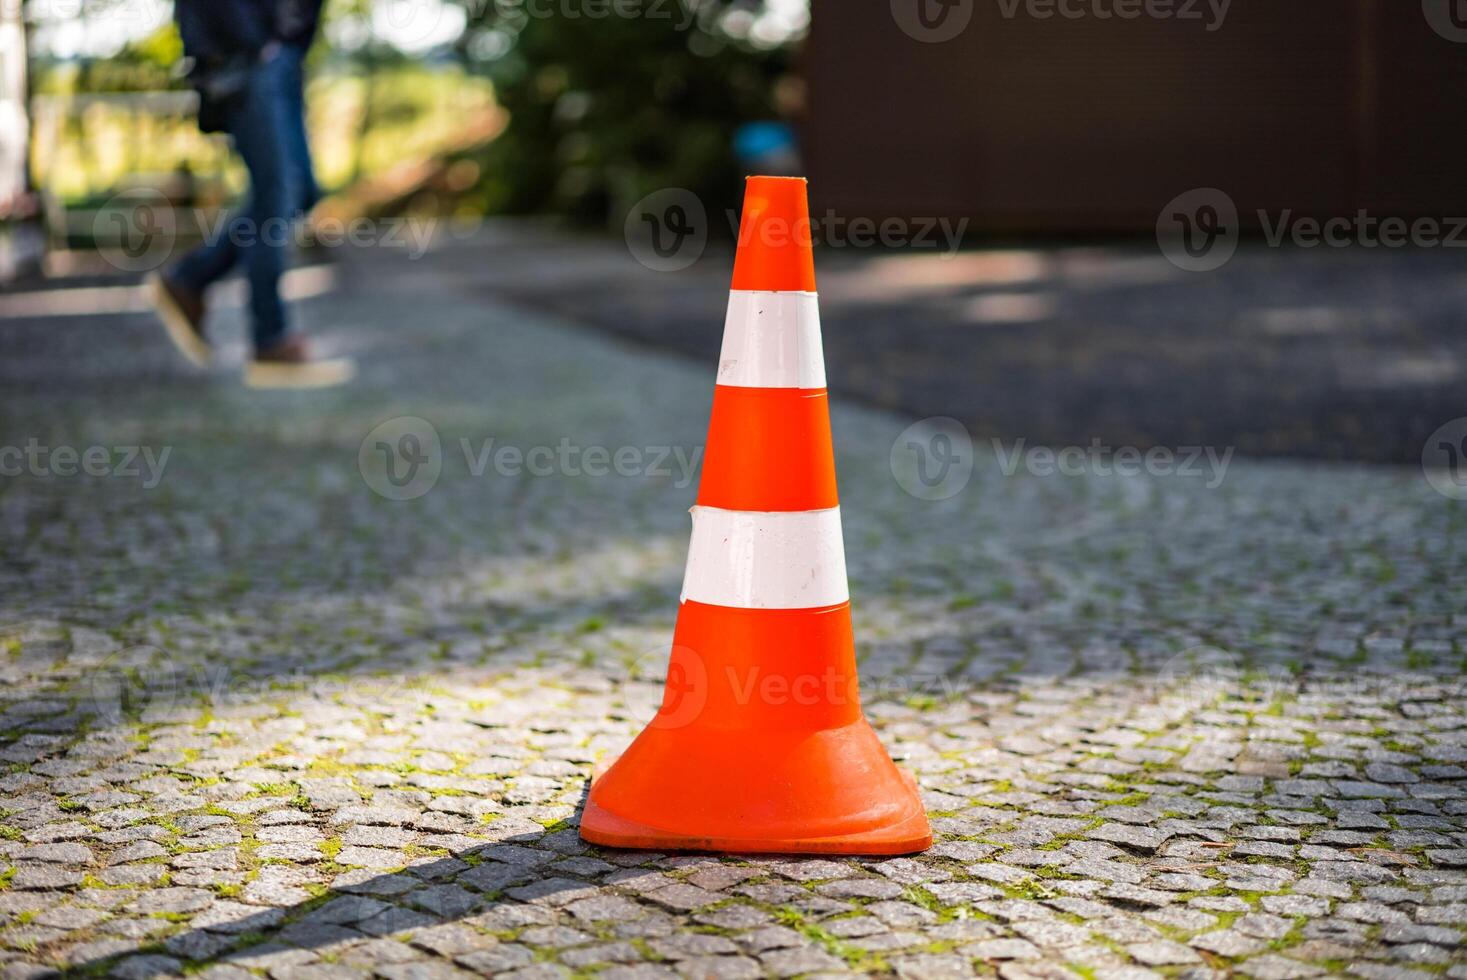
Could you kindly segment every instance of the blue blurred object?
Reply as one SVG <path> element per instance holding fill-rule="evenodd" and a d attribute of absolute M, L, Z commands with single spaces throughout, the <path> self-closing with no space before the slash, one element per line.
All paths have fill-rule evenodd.
<path fill-rule="evenodd" d="M 733 141 L 734 151 L 741 164 L 751 172 L 773 175 L 794 175 L 801 172 L 798 146 L 794 130 L 789 124 L 777 121 L 760 121 L 742 125 L 736 130 Z"/>

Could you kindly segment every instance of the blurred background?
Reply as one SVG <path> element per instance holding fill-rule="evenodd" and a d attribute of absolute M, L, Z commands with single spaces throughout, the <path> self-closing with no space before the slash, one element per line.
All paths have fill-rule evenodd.
<path fill-rule="evenodd" d="M 833 390 L 907 412 L 957 417 L 977 435 L 1052 443 L 1235 447 L 1242 454 L 1413 463 L 1434 429 L 1462 413 L 1467 205 L 1463 181 L 1467 14 L 1456 0 L 1300 0 L 1284 5 L 1247 0 L 895 0 L 870 7 L 829 0 L 328 0 L 322 37 L 310 54 L 308 108 L 316 166 L 330 196 L 316 216 L 431 221 L 435 247 L 416 260 L 498 296 L 704 359 L 716 354 L 742 175 L 754 172 L 809 174 Z M 71 308 L 53 292 L 135 280 L 138 269 L 111 254 L 136 227 L 129 194 L 159 194 L 175 208 L 165 231 L 183 247 L 245 190 L 244 172 L 224 138 L 199 133 L 167 0 L 5 0 L 0 35 L 0 281 L 0 316 L 17 319 Z M 691 221 L 668 262 L 634 239 L 675 219 Z M 307 249 L 306 263 L 343 262 L 341 250 Z"/>
<path fill-rule="evenodd" d="M 722 204 L 736 203 L 740 170 L 731 146 L 739 125 L 797 114 L 803 82 L 789 68 L 810 21 L 806 0 L 751 4 L 648 0 L 635 16 L 614 16 L 603 0 L 581 13 L 563 1 L 329 0 L 310 63 L 309 110 L 312 145 L 320 180 L 341 206 L 361 211 L 408 211 L 475 218 L 495 214 L 554 214 L 594 226 L 659 187 L 686 187 Z M 199 134 L 193 116 L 197 103 L 182 74 L 183 51 L 167 0 L 32 0 L 5 4 L 5 199 L 10 222 L 24 215 L 15 195 L 29 183 L 47 237 L 48 269 L 61 272 L 57 250 L 94 247 L 92 214 L 118 192 L 142 186 L 163 191 L 180 204 L 226 205 L 245 187 L 243 168 L 230 154 L 226 138 Z M 791 139 L 775 126 L 773 139 Z"/>

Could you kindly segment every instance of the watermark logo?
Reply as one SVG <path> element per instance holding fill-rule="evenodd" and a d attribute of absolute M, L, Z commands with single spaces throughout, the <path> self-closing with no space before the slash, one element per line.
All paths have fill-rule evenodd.
<path fill-rule="evenodd" d="M 705 660 L 695 651 L 681 644 L 653 648 L 636 657 L 629 666 L 622 692 L 625 710 L 629 717 L 640 725 L 669 730 L 680 729 L 695 721 L 706 707 L 709 694 L 709 677 Z"/>
<path fill-rule="evenodd" d="M 113 267 L 125 272 L 147 272 L 161 267 L 171 255 L 176 237 L 176 221 L 174 209 L 169 201 L 161 192 L 148 188 L 135 188 L 118 194 L 109 199 L 95 215 L 92 228 L 93 238 L 101 255 Z"/>
<path fill-rule="evenodd" d="M 167 664 L 168 658 L 158 649 L 149 645 L 120 650 L 84 672 L 81 681 L 84 702 L 92 714 L 105 724 L 114 725 L 142 715 L 147 710 L 175 706 L 184 690 L 179 672 L 174 669 L 154 669 L 160 663 Z"/>
<path fill-rule="evenodd" d="M 731 663 L 709 663 L 701 653 L 684 645 L 649 649 L 630 662 L 621 689 L 624 714 L 635 723 L 656 729 L 676 730 L 697 722 L 713 703 L 720 716 L 745 709 L 784 709 L 839 713 L 862 702 L 856 674 L 829 666 L 820 671 L 788 671 L 785 664 Z M 922 677 L 902 677 L 885 694 L 901 700 L 928 687 Z"/>
<path fill-rule="evenodd" d="M 272 217 L 258 223 L 247 215 L 221 214 L 212 218 L 199 208 L 193 212 L 194 225 L 201 230 L 204 244 L 213 246 L 226 239 L 239 248 L 247 248 L 259 243 L 276 248 L 291 246 L 302 247 L 312 244 L 324 248 L 338 248 L 348 245 L 360 248 L 386 248 L 403 250 L 409 260 L 418 260 L 430 249 L 437 230 L 437 219 L 431 217 L 395 216 L 374 219 L 360 216 L 348 219 L 326 214 L 310 222 L 283 217 Z"/>
<path fill-rule="evenodd" d="M 967 429 L 960 421 L 949 417 L 931 417 L 917 422 L 903 430 L 892 445 L 889 456 L 890 469 L 898 485 L 911 496 L 919 499 L 933 501 L 951 498 L 962 491 L 971 479 L 974 463 L 973 443 Z"/>
<path fill-rule="evenodd" d="M 974 0 L 890 0 L 891 14 L 896 24 L 909 38 L 924 43 L 941 43 L 957 37 L 969 26 L 974 10 Z"/>
<path fill-rule="evenodd" d="M 263 699 L 279 697 L 284 690 L 305 693 L 320 701 L 371 696 L 377 702 L 395 696 L 407 682 L 401 677 L 320 677 L 303 664 L 284 671 L 255 674 L 244 673 L 226 661 L 213 658 L 181 663 L 175 655 L 149 644 L 123 648 L 88 666 L 78 681 L 79 710 L 106 725 L 126 723 L 149 716 L 156 717 L 205 709 L 257 703 Z"/>
<path fill-rule="evenodd" d="M 829 208 L 824 213 L 793 219 L 767 215 L 757 222 L 742 222 L 739 210 L 729 209 L 723 213 L 730 232 L 740 247 L 756 242 L 770 248 L 783 248 L 792 244 L 825 248 L 940 249 L 945 260 L 957 254 L 969 225 L 969 219 L 932 216 L 906 218 L 891 216 L 880 218 L 842 215 Z M 643 266 L 656 272 L 675 272 L 689 267 L 704 253 L 713 220 L 699 197 L 684 188 L 666 188 L 644 197 L 628 212 L 623 233 L 631 255 Z"/>
<path fill-rule="evenodd" d="M 629 210 L 624 225 L 624 238 L 631 254 L 643 267 L 660 272 L 680 271 L 693 264 L 703 253 L 708 240 L 709 222 L 705 206 L 695 193 L 683 188 L 665 188 L 643 197 Z"/>
<path fill-rule="evenodd" d="M 1467 216 L 1424 216 L 1411 218 L 1374 214 L 1362 208 L 1349 215 L 1315 217 L 1286 208 L 1274 213 L 1262 208 L 1253 213 L 1268 248 L 1321 248 L 1467 248 Z M 1176 197 L 1158 214 L 1157 241 L 1163 254 L 1174 266 L 1190 272 L 1210 272 L 1229 262 L 1237 249 L 1241 227 L 1239 212 L 1231 196 L 1216 188 L 1197 188 Z"/>
<path fill-rule="evenodd" d="M 1424 475 L 1429 485 L 1440 494 L 1450 499 L 1467 500 L 1467 417 L 1459 417 L 1442 425 L 1430 435 L 1423 446 L 1421 460 Z"/>
<path fill-rule="evenodd" d="M 696 479 L 704 452 L 704 446 L 646 445 L 583 445 L 566 435 L 557 442 L 522 446 L 491 437 L 476 439 L 463 435 L 456 440 L 457 452 L 446 451 L 432 422 L 418 417 L 406 416 L 385 420 L 366 435 L 359 448 L 357 462 L 362 478 L 373 492 L 391 500 L 410 500 L 424 495 L 435 487 L 447 465 L 459 473 L 457 460 L 461 457 L 462 474 L 474 479 L 495 476 L 514 479 L 559 477 L 600 479 L 612 477 L 666 480 L 679 490 L 690 486 Z"/>
<path fill-rule="evenodd" d="M 1425 18 L 1433 31 L 1446 40 L 1456 43 L 1467 42 L 1467 0 L 1422 0 L 1422 7 Z"/>
<path fill-rule="evenodd" d="M 153 0 L 43 0 L 0 0 L 0 20 L 9 21 L 25 18 L 36 24 L 47 26 L 90 18 L 104 17 L 109 25 L 126 25 L 130 28 L 127 33 L 134 37 L 144 37 L 167 22 L 171 14 L 171 5 Z"/>
<path fill-rule="evenodd" d="M 728 226 L 741 246 L 755 240 L 767 246 L 782 247 L 792 242 L 825 248 L 943 249 L 943 259 L 953 258 L 959 248 L 969 223 L 967 217 L 954 221 L 946 217 L 886 218 L 879 221 L 869 216 L 843 216 L 828 208 L 823 214 L 790 222 L 781 218 L 767 217 L 756 224 L 742 225 L 738 211 L 727 211 Z"/>
<path fill-rule="evenodd" d="M 441 442 L 436 428 L 427 420 L 413 416 L 401 416 L 384 421 L 369 432 L 360 445 L 358 455 L 358 467 L 363 479 L 371 490 L 384 498 L 397 501 L 411 500 L 423 496 L 435 486 L 442 472 L 443 458 Z"/>
<path fill-rule="evenodd" d="M 1197 188 L 1176 196 L 1161 210 L 1156 227 L 1156 236 L 1161 252 L 1174 266 L 1188 272 L 1207 272 L 1220 268 L 1232 258 L 1238 246 L 1240 226 L 1237 208 L 1231 196 L 1216 188 Z"/>
<path fill-rule="evenodd" d="M 142 273 L 159 268 L 171 258 L 182 224 L 210 247 L 225 241 L 246 249 L 259 243 L 272 248 L 315 246 L 326 248 L 354 247 L 398 249 L 411 260 L 419 259 L 429 250 L 437 232 L 438 220 L 430 217 L 404 216 L 342 218 L 328 214 L 310 222 L 280 215 L 258 222 L 249 216 L 235 213 L 210 213 L 202 209 L 176 210 L 164 195 L 152 189 L 141 188 L 122 192 L 107 201 L 92 220 L 93 239 L 102 257 L 117 270 Z"/>
<path fill-rule="evenodd" d="M 1156 676 L 1159 689 L 1198 709 L 1212 703 L 1225 693 L 1235 690 L 1242 674 L 1243 664 L 1238 656 L 1228 651 L 1210 646 L 1198 646 L 1184 650 L 1164 663 Z"/>
<path fill-rule="evenodd" d="M 39 477 L 74 477 L 81 475 L 99 478 L 108 477 L 139 480 L 144 489 L 152 490 L 161 483 L 171 455 L 172 446 L 165 446 L 160 449 L 150 446 L 89 446 L 80 448 L 69 445 L 45 445 L 32 436 L 24 445 L 0 446 L 0 477 L 18 477 L 25 473 Z"/>
<path fill-rule="evenodd" d="M 367 27 L 371 35 L 380 42 L 410 52 L 424 51 L 438 43 L 450 41 L 462 26 L 465 15 L 448 0 L 369 0 Z"/>
<path fill-rule="evenodd" d="M 33 15 L 39 14 L 51 21 L 76 19 L 82 17 L 86 11 L 86 0 L 51 0 L 45 4 L 32 4 L 32 10 L 28 12 Z M 11 18 L 17 17 L 25 12 L 25 0 L 8 0 L 0 5 L 0 12 Z M 136 3 L 124 3 L 120 5 L 124 11 L 130 8 L 136 8 Z"/>
<path fill-rule="evenodd" d="M 146 36 L 168 24 L 171 20 L 171 5 L 150 0 L 114 0 L 106 9 L 106 16 L 116 22 L 124 18 L 137 25 L 131 33 L 138 37 Z M 95 16 L 95 12 L 84 9 L 88 6 L 87 0 L 80 0 L 84 12 L 79 16 Z"/>

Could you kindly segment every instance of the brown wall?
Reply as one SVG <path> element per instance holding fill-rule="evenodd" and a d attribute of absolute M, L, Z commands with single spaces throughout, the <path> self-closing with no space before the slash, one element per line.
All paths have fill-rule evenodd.
<path fill-rule="evenodd" d="M 1162 205 L 1186 189 L 1214 185 L 1230 194 L 1246 217 L 1260 208 L 1326 215 L 1349 214 L 1361 207 L 1383 214 L 1467 215 L 1467 43 L 1452 43 L 1432 31 L 1417 0 L 1234 0 L 1220 28 L 1209 33 L 1206 0 L 1197 5 L 1205 20 L 1034 19 L 1023 11 L 1007 19 L 998 0 L 966 0 L 972 19 L 955 39 L 922 44 L 901 31 L 886 0 L 813 0 L 812 34 L 805 58 L 811 98 L 804 136 L 816 207 L 849 214 L 967 216 L 987 230 L 1097 231 L 1153 228 Z"/>

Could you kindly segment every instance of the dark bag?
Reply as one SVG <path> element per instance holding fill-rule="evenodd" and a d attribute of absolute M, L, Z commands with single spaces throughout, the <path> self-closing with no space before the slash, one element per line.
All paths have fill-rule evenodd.
<path fill-rule="evenodd" d="M 245 54 L 222 61 L 196 61 L 188 73 L 188 80 L 199 96 L 198 123 L 200 130 L 207 133 L 227 131 L 230 109 L 241 100 L 249 83 L 249 76 L 255 61 Z"/>

